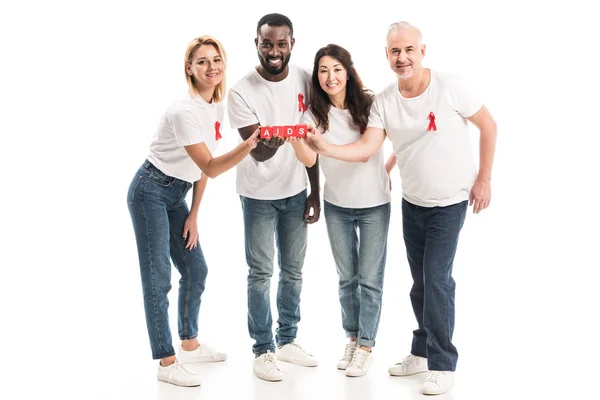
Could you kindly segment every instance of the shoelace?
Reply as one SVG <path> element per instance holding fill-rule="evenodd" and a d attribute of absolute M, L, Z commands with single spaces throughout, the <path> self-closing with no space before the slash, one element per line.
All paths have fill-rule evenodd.
<path fill-rule="evenodd" d="M 180 361 L 176 359 L 174 367 L 174 371 L 178 372 L 180 375 L 185 376 L 189 376 L 194 375 L 193 373 L 185 368 L 184 364 L 180 363 Z"/>
<path fill-rule="evenodd" d="M 444 374 L 444 372 L 440 371 L 431 371 L 427 378 L 426 377 L 426 382 L 428 381 L 430 382 L 437 383 L 437 381 L 442 374 Z"/>
<path fill-rule="evenodd" d="M 347 345 L 346 343 L 345 350 L 343 360 L 350 361 L 352 360 L 354 353 L 356 349 L 356 345 L 353 343 L 348 343 Z"/>
<path fill-rule="evenodd" d="M 289 343 L 289 344 L 294 352 L 298 354 L 305 354 L 311 356 L 311 355 L 304 351 L 300 346 L 293 342 Z"/>
<path fill-rule="evenodd" d="M 275 361 L 274 355 L 270 351 L 266 351 L 268 352 L 266 353 L 263 361 L 265 362 L 263 363 L 274 363 Z"/>
<path fill-rule="evenodd" d="M 417 360 L 417 358 L 411 354 L 410 354 L 401 362 L 396 365 L 398 365 L 403 364 L 401 365 L 406 365 L 410 364 L 415 361 Z"/>
<path fill-rule="evenodd" d="M 358 366 L 359 368 L 363 368 L 365 361 L 368 357 L 369 353 L 365 351 L 356 351 L 353 356 L 351 364 Z"/>

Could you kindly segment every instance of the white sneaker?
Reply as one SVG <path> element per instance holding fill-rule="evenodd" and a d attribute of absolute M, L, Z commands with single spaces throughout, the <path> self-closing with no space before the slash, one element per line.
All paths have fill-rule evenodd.
<path fill-rule="evenodd" d="M 357 377 L 365 375 L 369 369 L 372 363 L 373 359 L 371 352 L 369 352 L 358 347 L 354 353 L 353 358 L 350 364 L 346 370 L 346 376 L 353 377 Z"/>
<path fill-rule="evenodd" d="M 187 387 L 200 386 L 201 382 L 199 376 L 188 370 L 185 367 L 180 360 L 176 360 L 174 363 L 168 366 L 164 367 L 159 363 L 157 378 L 160 381 L 179 386 Z"/>
<path fill-rule="evenodd" d="M 453 385 L 453 375 L 452 371 L 439 371 L 431 370 L 427 378 L 421 387 L 420 392 L 427 395 L 436 395 L 444 393 L 448 391 Z"/>
<path fill-rule="evenodd" d="M 427 359 L 419 356 L 415 356 L 411 354 L 405 358 L 402 362 L 398 363 L 391 367 L 390 367 L 388 371 L 390 375 L 395 376 L 406 376 L 429 371 L 428 370 L 427 365 Z"/>
<path fill-rule="evenodd" d="M 280 381 L 283 379 L 283 375 L 277 364 L 274 354 L 268 351 L 253 360 L 253 370 L 256 375 L 260 378 L 267 381 Z"/>
<path fill-rule="evenodd" d="M 345 349 L 343 358 L 339 360 L 337 365 L 337 369 L 344 370 L 349 366 L 352 360 L 355 351 L 357 347 L 357 346 L 356 342 L 350 342 L 345 345 Z"/>
<path fill-rule="evenodd" d="M 292 363 L 297 365 L 309 367 L 317 366 L 318 364 L 317 360 L 311 355 L 306 352 L 298 345 L 292 342 L 276 349 L 276 354 L 277 360 L 279 360 Z"/>
<path fill-rule="evenodd" d="M 204 344 L 200 344 L 196 350 L 190 351 L 183 350 L 180 345 L 179 350 L 179 358 L 183 364 L 187 364 L 194 363 L 215 362 L 219 362 L 223 361 L 227 359 L 227 355 L 223 353 L 216 351 L 214 347 Z"/>

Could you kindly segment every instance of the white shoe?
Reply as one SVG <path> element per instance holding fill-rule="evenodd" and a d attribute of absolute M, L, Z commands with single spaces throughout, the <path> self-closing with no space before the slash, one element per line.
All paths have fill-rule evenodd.
<path fill-rule="evenodd" d="M 453 385 L 453 375 L 452 371 L 439 371 L 431 370 L 427 378 L 421 387 L 420 392 L 427 395 L 436 395 L 444 393 L 448 391 Z"/>
<path fill-rule="evenodd" d="M 353 358 L 350 364 L 346 370 L 346 376 L 351 377 L 357 377 L 365 375 L 368 371 L 372 363 L 373 359 L 371 352 L 369 352 L 358 347 L 354 353 Z"/>
<path fill-rule="evenodd" d="M 390 367 L 388 371 L 390 375 L 395 376 L 406 376 L 429 371 L 428 370 L 427 365 L 427 358 L 416 356 L 412 355 L 407 356 L 403 361 Z"/>
<path fill-rule="evenodd" d="M 297 365 L 309 367 L 313 367 L 318 365 L 317 360 L 311 355 L 306 352 L 298 345 L 292 342 L 276 349 L 276 356 L 277 360 L 279 360 L 292 363 Z"/>
<path fill-rule="evenodd" d="M 344 370 L 349 366 L 352 360 L 355 351 L 357 347 L 357 346 L 356 342 L 350 342 L 345 345 L 345 349 L 343 358 L 339 360 L 337 365 L 337 369 Z"/>
<path fill-rule="evenodd" d="M 283 379 L 283 375 L 277 364 L 274 354 L 268 351 L 253 360 L 253 370 L 256 375 L 260 378 L 267 381 L 280 381 Z"/>
<path fill-rule="evenodd" d="M 188 364 L 192 363 L 215 362 L 219 362 L 223 361 L 227 359 L 227 355 L 223 353 L 216 351 L 214 347 L 204 344 L 200 344 L 196 350 L 190 351 L 183 350 L 180 345 L 179 350 L 179 358 L 183 364 Z"/>
<path fill-rule="evenodd" d="M 174 363 L 168 366 L 164 367 L 159 363 L 157 378 L 160 381 L 179 386 L 187 387 L 200 386 L 201 382 L 199 376 L 188 370 L 185 367 L 180 360 L 176 360 Z"/>

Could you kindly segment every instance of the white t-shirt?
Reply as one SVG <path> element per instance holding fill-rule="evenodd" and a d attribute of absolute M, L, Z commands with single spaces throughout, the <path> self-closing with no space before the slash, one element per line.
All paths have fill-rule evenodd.
<path fill-rule="evenodd" d="M 320 157 L 320 165 L 326 180 L 324 187 L 324 200 L 339 207 L 352 208 L 367 208 L 382 205 L 390 202 L 389 178 L 385 168 L 383 157 L 383 148 L 372 156 L 368 162 L 347 162 L 323 156 Z M 344 145 L 358 141 L 361 137 L 360 130 L 354 123 L 349 110 L 342 110 L 331 106 L 328 115 L 329 127 L 323 136 L 329 144 Z M 314 116 L 309 112 L 305 112 L 303 122 L 316 126 Z"/>
<path fill-rule="evenodd" d="M 270 82 L 265 79 L 254 69 L 242 79 L 228 93 L 228 113 L 232 129 L 238 129 L 255 124 L 277 126 L 294 125 L 300 123 L 305 106 L 309 106 L 310 82 L 310 72 L 290 64 L 288 76 L 280 82 Z M 285 198 L 296 195 L 306 188 L 307 182 L 305 166 L 297 159 L 291 143 L 286 143 L 280 147 L 272 158 L 263 162 L 258 162 L 251 155 L 245 158 L 237 165 L 237 194 L 247 197 L 262 200 L 272 200 Z"/>
<path fill-rule="evenodd" d="M 412 98 L 404 98 L 401 94 L 396 81 L 376 96 L 370 115 L 368 126 L 385 129 L 393 147 L 402 180 L 403 196 L 410 203 L 425 207 L 446 206 L 458 203 L 468 199 L 471 188 L 476 178 L 476 170 L 473 158 L 466 118 L 470 117 L 482 107 L 482 101 L 456 76 L 440 74 L 431 70 L 431 78 L 427 89 L 419 96 Z M 435 116 L 434 120 L 437 130 L 428 130 L 430 123 L 430 112 Z"/>
<path fill-rule="evenodd" d="M 185 146 L 204 142 L 212 154 L 216 152 L 218 141 L 222 135 L 223 128 L 224 106 L 222 102 L 216 103 L 207 103 L 201 96 L 193 98 L 177 101 L 169 107 L 162 117 L 150 148 L 150 154 L 147 159 L 161 171 L 167 175 L 192 183 L 201 179 L 201 170 L 189 156 L 184 147 Z"/>

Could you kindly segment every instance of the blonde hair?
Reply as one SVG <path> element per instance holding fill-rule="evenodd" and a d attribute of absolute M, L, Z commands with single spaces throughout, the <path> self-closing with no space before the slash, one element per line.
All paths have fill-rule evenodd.
<path fill-rule="evenodd" d="M 219 102 L 224 98 L 226 91 L 226 81 L 225 74 L 227 62 L 226 59 L 226 53 L 221 43 L 216 39 L 208 35 L 204 35 L 192 40 L 188 45 L 185 53 L 184 62 L 184 71 L 190 96 L 194 97 L 199 94 L 195 84 L 194 77 L 188 74 L 187 69 L 187 65 L 192 63 L 192 56 L 197 49 L 204 45 L 213 45 L 222 59 L 224 67 L 222 80 L 215 88 L 212 98 L 214 102 Z"/>

